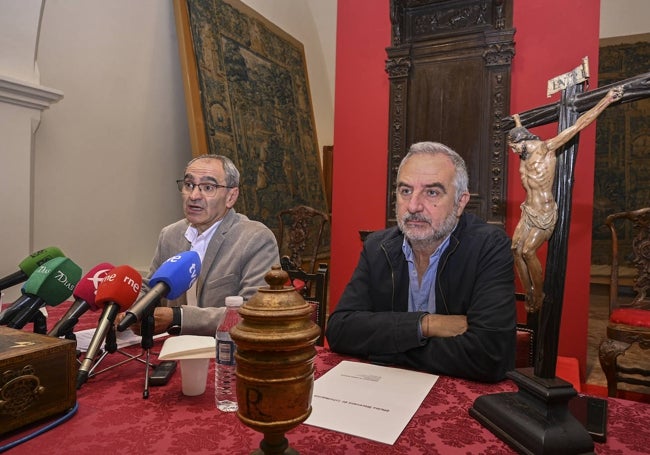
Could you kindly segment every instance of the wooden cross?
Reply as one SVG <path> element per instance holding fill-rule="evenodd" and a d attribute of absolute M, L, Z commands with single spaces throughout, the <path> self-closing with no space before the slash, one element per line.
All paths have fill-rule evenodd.
<path fill-rule="evenodd" d="M 567 143 L 558 155 L 553 191 L 558 207 L 558 220 L 549 242 L 544 279 L 544 303 L 540 311 L 529 315 L 528 325 L 533 327 L 536 339 L 534 374 L 541 378 L 554 378 L 555 374 L 565 281 L 569 231 L 571 212 L 572 188 L 579 138 L 579 133 Z M 588 65 L 583 59 L 583 64 L 571 72 L 559 76 L 549 81 L 549 90 L 561 91 L 561 101 L 519 113 L 519 119 L 523 127 L 530 128 L 558 121 L 558 132 L 562 131 L 575 123 L 580 114 L 589 110 L 614 86 L 624 86 L 624 95 L 616 104 L 629 102 L 650 97 L 650 73 L 646 73 L 587 92 L 584 91 L 588 75 Z M 508 131 L 516 125 L 513 116 L 502 120 L 504 133 Z"/>

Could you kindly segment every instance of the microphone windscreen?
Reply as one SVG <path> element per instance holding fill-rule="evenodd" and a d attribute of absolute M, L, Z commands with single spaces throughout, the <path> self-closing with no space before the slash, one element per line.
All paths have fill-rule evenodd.
<path fill-rule="evenodd" d="M 110 303 L 115 303 L 120 307 L 120 311 L 125 311 L 134 303 L 138 296 L 141 288 L 142 278 L 140 274 L 134 269 L 127 265 L 122 265 L 109 270 L 104 278 L 98 286 L 95 301 L 96 305 L 102 307 Z"/>
<path fill-rule="evenodd" d="M 40 266 L 52 259 L 64 256 L 63 252 L 57 247 L 49 247 L 37 251 L 31 254 L 20 263 L 18 267 L 24 273 L 29 276 Z"/>
<path fill-rule="evenodd" d="M 110 270 L 114 268 L 114 265 L 105 262 L 97 265 L 82 277 L 76 286 L 73 292 L 75 299 L 84 301 L 89 305 L 89 309 L 96 312 L 99 308 L 95 303 L 97 290 L 99 284 Z"/>
<path fill-rule="evenodd" d="M 37 268 L 26 282 L 24 287 L 25 293 L 34 295 L 43 299 L 47 305 L 54 306 L 59 304 L 66 300 L 72 293 L 81 276 L 81 268 L 70 259 L 65 257 L 58 257 L 48 261 Z"/>
<path fill-rule="evenodd" d="M 172 300 L 176 299 L 190 288 L 199 275 L 201 267 L 200 257 L 198 253 L 194 251 L 185 251 L 166 260 L 156 271 L 149 280 L 149 288 L 161 282 L 165 283 L 169 287 L 169 291 L 166 296 L 167 299 Z"/>

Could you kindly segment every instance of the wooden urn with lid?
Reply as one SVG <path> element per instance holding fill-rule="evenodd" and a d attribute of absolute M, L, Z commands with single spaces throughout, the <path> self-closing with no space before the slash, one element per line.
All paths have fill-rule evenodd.
<path fill-rule="evenodd" d="M 290 286 L 284 286 L 288 281 L 288 275 L 278 264 L 264 277 L 269 286 L 260 288 L 257 293 L 240 308 L 241 322 L 231 330 L 231 336 L 236 345 L 236 362 L 238 417 L 247 426 L 262 433 L 264 437 L 256 454 L 293 454 L 298 453 L 289 446 L 285 433 L 307 419 L 310 415 L 314 376 L 315 343 L 320 335 L 320 329 L 311 319 L 312 307 Z"/>

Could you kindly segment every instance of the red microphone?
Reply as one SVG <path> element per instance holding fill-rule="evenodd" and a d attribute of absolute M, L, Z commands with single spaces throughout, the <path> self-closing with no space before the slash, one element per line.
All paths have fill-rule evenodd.
<path fill-rule="evenodd" d="M 95 301 L 97 306 L 104 308 L 100 317 L 97 328 L 92 338 L 84 359 L 79 369 L 77 377 L 77 390 L 81 387 L 87 380 L 95 358 L 109 330 L 114 330 L 115 318 L 120 311 L 126 311 L 136 300 L 142 287 L 142 277 L 136 270 L 129 266 L 123 265 L 114 268 L 107 272 L 103 280 L 99 283 Z"/>
<path fill-rule="evenodd" d="M 100 310 L 96 303 L 96 293 L 99 284 L 110 270 L 116 267 L 107 262 L 99 264 L 90 270 L 77 284 L 73 292 L 73 296 L 75 300 L 66 313 L 54 326 L 48 333 L 48 336 L 59 337 L 66 335 L 71 332 L 74 327 L 78 322 L 80 317 L 88 310 L 95 311 Z"/>

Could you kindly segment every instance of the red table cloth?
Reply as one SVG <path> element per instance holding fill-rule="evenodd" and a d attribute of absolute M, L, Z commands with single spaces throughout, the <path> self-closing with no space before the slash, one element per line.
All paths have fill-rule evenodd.
<path fill-rule="evenodd" d="M 150 397 L 143 400 L 144 365 L 136 360 L 92 377 L 78 392 L 78 412 L 66 422 L 36 437 L 9 449 L 8 453 L 86 454 L 121 453 L 146 454 L 226 454 L 247 454 L 258 448 L 263 436 L 243 425 L 234 413 L 222 413 L 215 408 L 213 362 L 211 364 L 206 392 L 196 397 L 184 396 L 181 391 L 180 374 L 177 370 L 168 385 L 150 388 Z M 496 454 L 515 453 L 508 446 L 468 414 L 477 396 L 517 390 L 509 379 L 497 384 L 486 384 L 441 376 L 394 445 L 388 445 L 341 433 L 302 424 L 287 433 L 290 445 L 304 455 L 309 454 Z M 650 404 L 609 398 L 608 429 L 607 442 L 594 444 L 597 454 L 648 453 L 650 438 L 646 426 L 650 413 Z M 315 365 L 317 378 L 346 358 L 319 347 Z M 28 434 L 33 428 L 24 428 L 19 432 L 6 435 L 0 442 L 3 446 Z M 79 328 L 96 322 L 99 313 L 91 313 L 84 316 Z M 118 362 L 124 358 L 118 352 L 107 356 L 102 363 Z M 159 351 L 162 341 L 156 341 L 153 351 Z M 138 346 L 127 349 L 137 352 Z"/>

